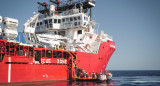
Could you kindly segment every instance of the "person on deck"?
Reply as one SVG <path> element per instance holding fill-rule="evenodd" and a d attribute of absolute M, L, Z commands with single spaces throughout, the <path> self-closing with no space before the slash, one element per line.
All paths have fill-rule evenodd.
<path fill-rule="evenodd" d="M 86 73 L 84 69 L 82 69 L 82 72 L 85 76 L 85 72 Z"/>
<path fill-rule="evenodd" d="M 95 74 L 93 70 L 92 74 L 92 78 L 95 78 Z"/>
<path fill-rule="evenodd" d="M 103 74 L 101 69 L 100 74 L 101 76 Z"/>
<path fill-rule="evenodd" d="M 86 71 L 86 78 L 88 78 L 88 73 Z"/>

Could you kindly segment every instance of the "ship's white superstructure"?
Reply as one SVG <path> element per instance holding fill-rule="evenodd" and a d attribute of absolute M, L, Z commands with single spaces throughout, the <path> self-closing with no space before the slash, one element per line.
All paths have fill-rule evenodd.
<path fill-rule="evenodd" d="M 26 42 L 37 47 L 39 46 L 44 47 L 56 49 L 60 49 L 72 51 L 76 51 L 94 53 L 98 53 L 99 47 L 101 42 L 104 41 L 112 40 L 112 37 L 109 36 L 102 31 L 101 32 L 100 34 L 96 33 L 95 26 L 96 28 L 97 23 L 91 20 L 91 9 L 89 15 L 88 10 L 95 6 L 95 0 L 84 0 L 78 3 L 71 0 L 69 5 L 60 4 L 59 0 L 54 1 L 50 0 L 52 2 L 57 4 L 57 8 L 53 5 L 49 5 L 46 3 L 37 3 L 41 5 L 40 6 L 37 15 L 34 11 L 34 16 L 29 19 L 23 26 L 23 32 Z M 1 16 L 0 17 L 0 21 L 3 25 L 2 30 L 0 27 L 0 34 L 3 39 L 8 39 L 8 40 L 16 38 L 18 34 L 16 27 L 18 26 L 18 20 L 6 17 L 3 20 Z"/>
<path fill-rule="evenodd" d="M 90 8 L 95 6 L 94 2 L 96 1 L 94 0 L 84 0 L 84 2 L 77 5 L 72 3 L 70 7 L 68 5 L 68 8 L 73 7 L 70 9 L 65 9 L 65 6 L 57 4 L 59 5 L 56 7 L 53 5 L 48 5 L 45 3 L 37 3 L 41 5 L 39 8 L 39 13 L 36 14 L 32 17 L 25 23 L 23 27 L 24 29 L 24 34 L 26 42 L 36 46 L 40 46 L 39 45 L 43 47 L 52 48 L 57 49 L 55 48 L 61 49 L 74 51 L 87 52 L 94 53 L 98 53 L 99 47 L 101 42 L 103 41 L 112 40 L 112 37 L 109 36 L 102 31 L 101 32 L 100 34 L 95 33 L 95 28 L 97 24 L 93 21 L 91 19 L 91 15 L 87 14 L 88 7 L 86 9 L 84 5 L 90 6 Z M 66 10 L 60 11 L 58 9 L 58 7 L 62 9 L 62 7 Z"/>

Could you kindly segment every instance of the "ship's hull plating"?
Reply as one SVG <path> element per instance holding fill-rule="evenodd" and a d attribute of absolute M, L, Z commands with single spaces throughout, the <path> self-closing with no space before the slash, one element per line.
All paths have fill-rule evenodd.
<path fill-rule="evenodd" d="M 71 69 L 69 69 L 68 65 L 64 64 L 34 64 L 10 63 L 8 62 L 11 62 L 13 58 L 12 56 L 5 56 L 2 62 L 0 62 L 0 83 L 20 82 L 33 81 L 50 80 L 66 80 L 71 79 Z M 99 74 L 101 70 L 103 72 L 104 72 L 106 67 L 107 67 L 108 62 L 111 56 L 115 50 L 115 43 L 111 41 L 107 41 L 109 42 L 102 42 L 100 46 L 98 54 L 88 53 L 80 52 L 76 52 L 77 57 L 76 64 L 77 62 L 77 67 L 83 69 L 88 73 L 92 73 L 94 70 L 94 72 Z"/>

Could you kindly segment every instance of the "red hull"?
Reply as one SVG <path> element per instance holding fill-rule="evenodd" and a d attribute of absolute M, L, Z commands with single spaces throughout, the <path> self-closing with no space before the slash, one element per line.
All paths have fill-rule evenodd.
<path fill-rule="evenodd" d="M 34 50 L 37 50 L 42 51 L 42 53 L 38 53 L 42 56 L 39 58 L 38 59 L 39 63 L 37 64 L 34 63 L 34 59 L 36 59 L 36 56 L 30 57 L 24 56 L 26 51 L 24 51 L 23 56 L 18 56 L 15 54 L 18 53 L 15 49 L 14 52 L 7 52 L 7 48 L 6 48 L 3 46 L 9 46 L 10 44 L 9 51 L 18 47 L 21 47 L 13 44 L 9 43 L 9 45 L 7 45 L 8 42 L 4 41 L 5 40 L 0 40 L 1 44 L 0 45 L 0 59 L 1 57 L 0 66 L 0 83 L 17 82 L 33 81 L 50 80 L 67 80 L 71 79 L 74 74 L 75 73 L 71 74 L 72 70 L 74 71 L 73 67 L 71 66 L 70 65 L 70 60 L 72 60 L 72 64 L 74 59 L 72 58 L 73 53 L 75 53 L 76 57 L 76 62 L 77 67 L 84 69 L 86 72 L 91 73 L 94 71 L 95 72 L 99 74 L 101 70 L 103 73 L 111 56 L 115 50 L 115 43 L 111 41 L 106 42 L 102 42 L 100 46 L 98 54 L 88 53 L 80 52 L 72 52 L 61 50 L 54 50 L 41 48 L 35 48 L 33 47 L 33 53 L 35 52 Z M 46 54 L 44 59 L 43 55 L 43 50 L 44 50 L 47 52 L 49 50 L 53 53 L 55 51 L 60 51 L 64 54 L 65 53 L 69 53 L 65 56 L 66 55 L 63 55 L 61 56 L 65 58 L 55 58 L 53 57 L 55 56 L 51 55 L 52 58 L 47 58 L 47 56 Z M 67 64 L 65 64 L 65 59 L 67 60 Z M 29 46 L 28 48 L 28 52 L 30 50 Z M 12 45 L 16 46 L 15 47 L 11 46 Z M 50 60 L 45 60 L 48 59 Z"/>
<path fill-rule="evenodd" d="M 105 42 L 101 43 L 98 54 L 88 53 L 78 52 L 77 55 L 78 59 L 77 57 L 77 67 L 83 68 L 86 72 L 91 73 L 94 71 L 94 72 L 99 74 L 101 70 L 103 72 L 104 72 L 106 67 L 107 67 L 108 62 L 111 56 L 115 50 L 115 48 L 111 47 L 110 46 L 110 45 L 114 45 L 115 46 L 114 42 L 110 42 L 112 41 L 108 42 Z"/>

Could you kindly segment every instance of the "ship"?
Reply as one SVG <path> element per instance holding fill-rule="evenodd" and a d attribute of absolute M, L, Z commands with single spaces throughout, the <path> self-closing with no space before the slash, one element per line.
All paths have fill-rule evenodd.
<path fill-rule="evenodd" d="M 67 0 L 63 1 L 57 0 L 50 0 L 50 5 L 45 2 L 37 2 L 38 6 L 38 13 L 34 12 L 32 17 L 23 25 L 23 30 L 22 32 L 25 39 L 26 43 L 23 43 L 15 39 L 18 35 L 17 26 L 18 28 L 18 20 L 16 19 L 5 17 L 4 19 L 0 16 L 0 23 L 2 27 L 0 27 L 0 83 L 24 82 L 35 81 L 60 80 L 71 80 L 78 74 L 76 70 L 83 70 L 87 73 L 90 74 L 94 73 L 99 74 L 104 72 L 110 59 L 116 48 L 115 43 L 112 38 L 113 37 L 103 33 L 105 32 L 101 30 L 99 34 L 97 30 L 99 28 L 99 24 L 95 22 L 92 18 L 92 8 L 95 7 L 95 0 Z"/>

